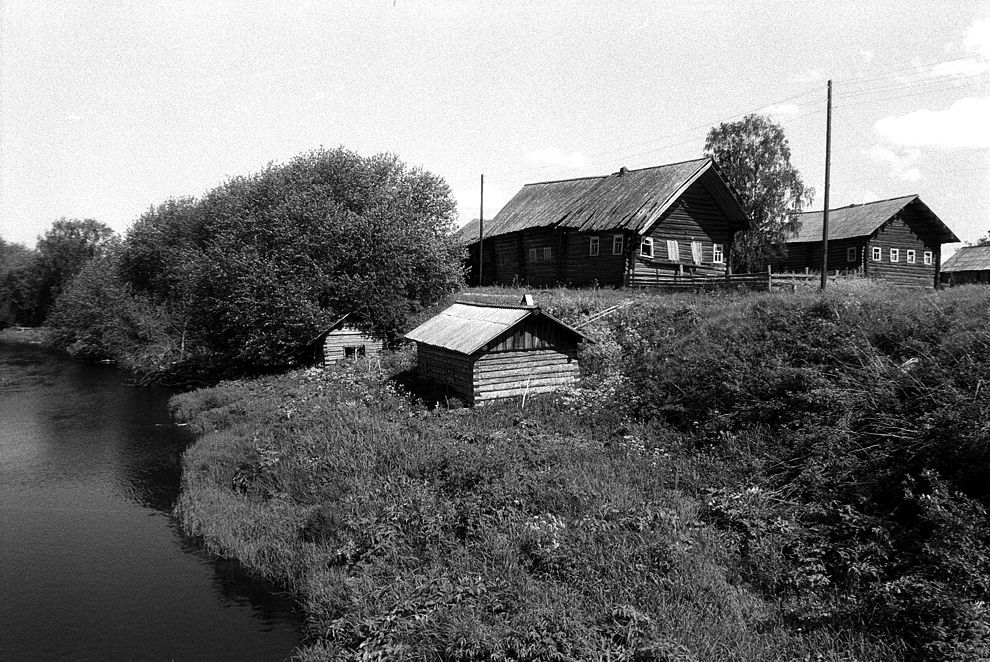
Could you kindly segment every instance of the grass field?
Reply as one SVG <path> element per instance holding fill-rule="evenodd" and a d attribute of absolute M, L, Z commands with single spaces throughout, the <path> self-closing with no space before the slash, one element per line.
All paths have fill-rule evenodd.
<path fill-rule="evenodd" d="M 547 311 L 574 325 L 617 303 L 633 303 L 583 329 L 596 341 L 582 349 L 582 385 L 561 394 L 476 408 L 445 408 L 409 395 L 395 380 L 415 365 L 410 347 L 388 354 L 383 360 L 219 385 L 174 397 L 174 414 L 202 432 L 184 458 L 183 488 L 177 510 L 183 526 L 211 549 L 295 590 L 308 621 L 303 660 L 822 660 L 979 659 L 990 654 L 988 504 L 990 483 L 990 290 L 969 287 L 925 295 L 850 283 L 828 293 L 654 295 L 618 290 L 546 290 L 535 294 Z M 460 295 L 515 302 L 523 291 L 486 287 Z"/>

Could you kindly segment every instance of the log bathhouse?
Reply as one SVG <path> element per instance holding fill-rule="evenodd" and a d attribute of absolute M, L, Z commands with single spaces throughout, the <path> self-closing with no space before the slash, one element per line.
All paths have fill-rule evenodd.
<path fill-rule="evenodd" d="M 527 296 L 522 304 L 515 305 L 457 302 L 404 336 L 416 342 L 418 372 L 422 378 L 444 385 L 471 405 L 498 399 L 552 391 L 577 383 L 579 377 L 578 344 L 588 339 L 580 332 L 544 312 Z"/>

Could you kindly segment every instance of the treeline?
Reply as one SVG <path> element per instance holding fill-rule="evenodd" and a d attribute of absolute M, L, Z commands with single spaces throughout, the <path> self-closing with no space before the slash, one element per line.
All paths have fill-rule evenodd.
<path fill-rule="evenodd" d="M 50 286 L 38 285 L 44 296 L 22 297 L 29 281 L 23 269 L 13 271 L 4 296 L 8 322 L 51 325 L 54 342 L 80 357 L 112 360 L 148 379 L 214 380 L 222 376 L 264 373 L 304 363 L 310 357 L 313 339 L 335 319 L 346 313 L 369 331 L 389 340 L 398 336 L 409 316 L 459 286 L 462 276 L 459 249 L 451 237 L 456 205 L 444 180 L 386 154 L 365 158 L 343 148 L 315 150 L 253 175 L 234 178 L 200 197 L 168 200 L 142 215 L 119 242 L 110 234 L 88 242 L 85 258 L 71 263 Z M 45 241 L 57 228 L 39 242 L 35 263 L 44 262 Z M 106 227 L 92 221 L 64 221 L 70 226 Z"/>

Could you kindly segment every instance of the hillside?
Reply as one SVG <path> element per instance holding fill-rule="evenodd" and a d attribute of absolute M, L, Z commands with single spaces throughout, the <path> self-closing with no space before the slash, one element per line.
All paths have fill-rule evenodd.
<path fill-rule="evenodd" d="M 558 395 L 471 409 L 436 407 L 403 391 L 415 358 L 409 349 L 380 362 L 235 382 L 174 397 L 173 411 L 203 432 L 184 460 L 183 492 L 177 510 L 183 526 L 217 551 L 297 591 L 307 619 L 307 646 L 300 659 L 587 660 L 965 660 L 990 655 L 988 517 L 990 486 L 990 289 L 962 288 L 929 294 L 851 286 L 828 293 L 639 296 L 635 303 L 586 327 L 596 342 L 582 350 L 582 388 Z M 635 294 L 618 291 L 550 291 L 539 297 L 550 312 L 573 324 Z"/>

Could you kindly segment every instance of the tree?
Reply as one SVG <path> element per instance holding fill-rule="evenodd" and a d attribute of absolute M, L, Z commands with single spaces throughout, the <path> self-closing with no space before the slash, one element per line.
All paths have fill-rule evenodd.
<path fill-rule="evenodd" d="M 32 324 L 32 309 L 37 296 L 36 277 L 31 268 L 37 258 L 36 253 L 20 244 L 12 243 L 0 239 L 0 328 L 13 324 Z"/>
<path fill-rule="evenodd" d="M 977 246 L 990 246 L 990 230 L 985 236 L 979 238 L 974 245 Z"/>
<path fill-rule="evenodd" d="M 764 116 L 751 113 L 739 121 L 721 124 L 710 131 L 707 136 L 704 151 L 706 155 L 712 157 L 730 184 L 735 188 L 744 209 L 752 220 L 751 228 L 737 237 L 732 249 L 733 261 L 739 271 L 760 271 L 777 256 L 787 234 L 798 230 L 797 214 L 813 200 L 814 190 L 805 185 L 799 173 L 790 162 L 790 149 L 782 127 Z"/>
<path fill-rule="evenodd" d="M 385 338 L 396 338 L 404 329 L 409 316 L 437 301 L 462 283 L 461 250 L 452 237 L 455 206 L 448 185 L 435 174 L 408 167 L 392 154 L 364 157 L 340 148 L 308 152 L 283 165 L 273 165 L 254 175 L 234 178 L 198 199 L 173 200 L 148 210 L 133 226 L 125 239 L 117 269 L 132 296 L 146 296 L 166 311 L 172 335 L 184 354 L 213 357 L 217 366 L 240 373 L 275 370 L 301 363 L 309 354 L 311 340 L 345 312 L 363 328 Z"/>

